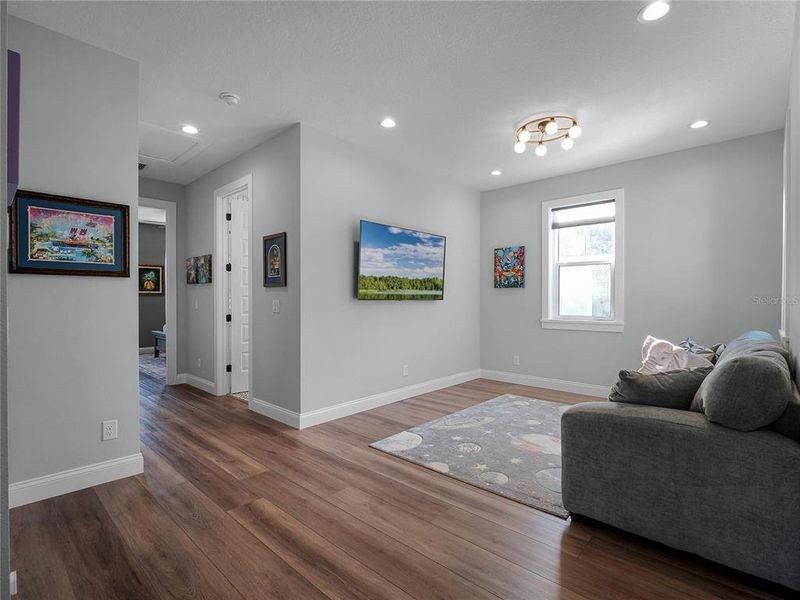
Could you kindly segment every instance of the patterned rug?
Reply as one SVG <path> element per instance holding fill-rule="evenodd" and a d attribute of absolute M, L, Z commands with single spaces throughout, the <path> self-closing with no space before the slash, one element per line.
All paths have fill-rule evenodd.
<path fill-rule="evenodd" d="M 156 358 L 152 355 L 139 355 L 139 367 L 140 373 L 143 373 L 157 379 L 166 381 L 166 356 L 162 353 L 160 357 Z"/>
<path fill-rule="evenodd" d="M 381 440 L 370 445 L 377 449 L 560 517 L 567 518 L 569 513 L 564 509 L 561 498 L 561 454 L 560 423 L 561 415 L 570 405 L 518 396 L 504 395 Z"/>

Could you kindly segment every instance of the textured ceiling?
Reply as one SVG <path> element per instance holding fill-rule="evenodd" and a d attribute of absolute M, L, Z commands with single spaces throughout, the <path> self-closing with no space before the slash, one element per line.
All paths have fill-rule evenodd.
<path fill-rule="evenodd" d="M 183 164 L 148 167 L 147 176 L 185 184 L 298 121 L 395 159 L 484 190 L 781 128 L 786 107 L 794 2 L 752 2 L 676 2 L 665 19 L 648 25 L 637 22 L 638 2 L 421 3 L 357 2 L 352 3 L 122 2 L 9 2 L 10 13 L 140 62 L 140 120 L 172 130 L 189 121 L 199 126 L 204 150 Z M 551 109 L 572 111 L 585 131 L 569 153 L 555 146 L 545 158 L 512 152 L 515 124 L 530 114 Z M 239 107 L 228 107 L 216 98 L 225 89 L 242 95 Z M 685 125 L 701 117 L 713 121 L 707 129 L 692 131 Z M 377 125 L 385 114 L 395 117 L 398 128 L 386 131 Z M 502 177 L 489 176 L 491 169 L 502 169 Z"/>

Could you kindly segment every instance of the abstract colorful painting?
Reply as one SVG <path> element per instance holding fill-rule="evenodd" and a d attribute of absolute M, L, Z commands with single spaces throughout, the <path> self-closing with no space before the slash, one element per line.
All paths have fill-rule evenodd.
<path fill-rule="evenodd" d="M 195 257 L 196 264 L 197 278 L 197 284 L 210 284 L 212 281 L 212 255 L 210 254 Z"/>
<path fill-rule="evenodd" d="M 11 272 L 77 275 L 105 275 L 128 276 L 128 206 L 22 191 L 18 191 L 11 211 L 12 239 Z"/>
<path fill-rule="evenodd" d="M 164 291 L 163 282 L 163 266 L 157 265 L 139 265 L 139 293 L 142 295 L 163 295 Z"/>
<path fill-rule="evenodd" d="M 197 272 L 195 262 L 195 257 L 185 259 L 186 283 L 189 284 L 197 284 Z"/>
<path fill-rule="evenodd" d="M 208 254 L 189 258 L 185 260 L 186 278 L 186 284 L 208 284 L 212 282 L 212 255 Z"/>
<path fill-rule="evenodd" d="M 524 270 L 525 250 L 525 246 L 510 246 L 512 247 L 496 248 L 494 252 L 494 288 L 522 288 L 525 284 Z"/>

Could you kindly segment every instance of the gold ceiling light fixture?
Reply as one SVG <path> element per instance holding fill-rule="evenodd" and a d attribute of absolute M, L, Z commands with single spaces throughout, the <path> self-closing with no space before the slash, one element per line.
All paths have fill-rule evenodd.
<path fill-rule="evenodd" d="M 574 140 L 581 136 L 582 130 L 576 119 L 573 117 L 562 114 L 556 113 L 552 114 L 536 115 L 525 120 L 516 128 L 514 151 L 519 154 L 524 153 L 528 145 L 534 145 L 536 155 L 540 157 L 545 156 L 548 150 L 547 144 L 559 141 L 563 150 L 570 150 L 574 144 Z"/>

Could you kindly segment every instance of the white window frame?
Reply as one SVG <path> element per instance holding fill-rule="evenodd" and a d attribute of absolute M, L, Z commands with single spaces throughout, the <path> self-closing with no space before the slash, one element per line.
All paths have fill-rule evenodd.
<path fill-rule="evenodd" d="M 620 188 L 606 191 L 542 202 L 542 316 L 541 320 L 542 328 L 589 331 L 614 332 L 624 332 L 624 189 Z M 557 251 L 555 230 L 552 229 L 552 213 L 553 209 L 613 200 L 615 201 L 615 244 L 614 263 L 611 270 L 612 302 L 610 318 L 564 317 L 558 315 L 558 295 L 557 276 L 554 261 Z"/>

